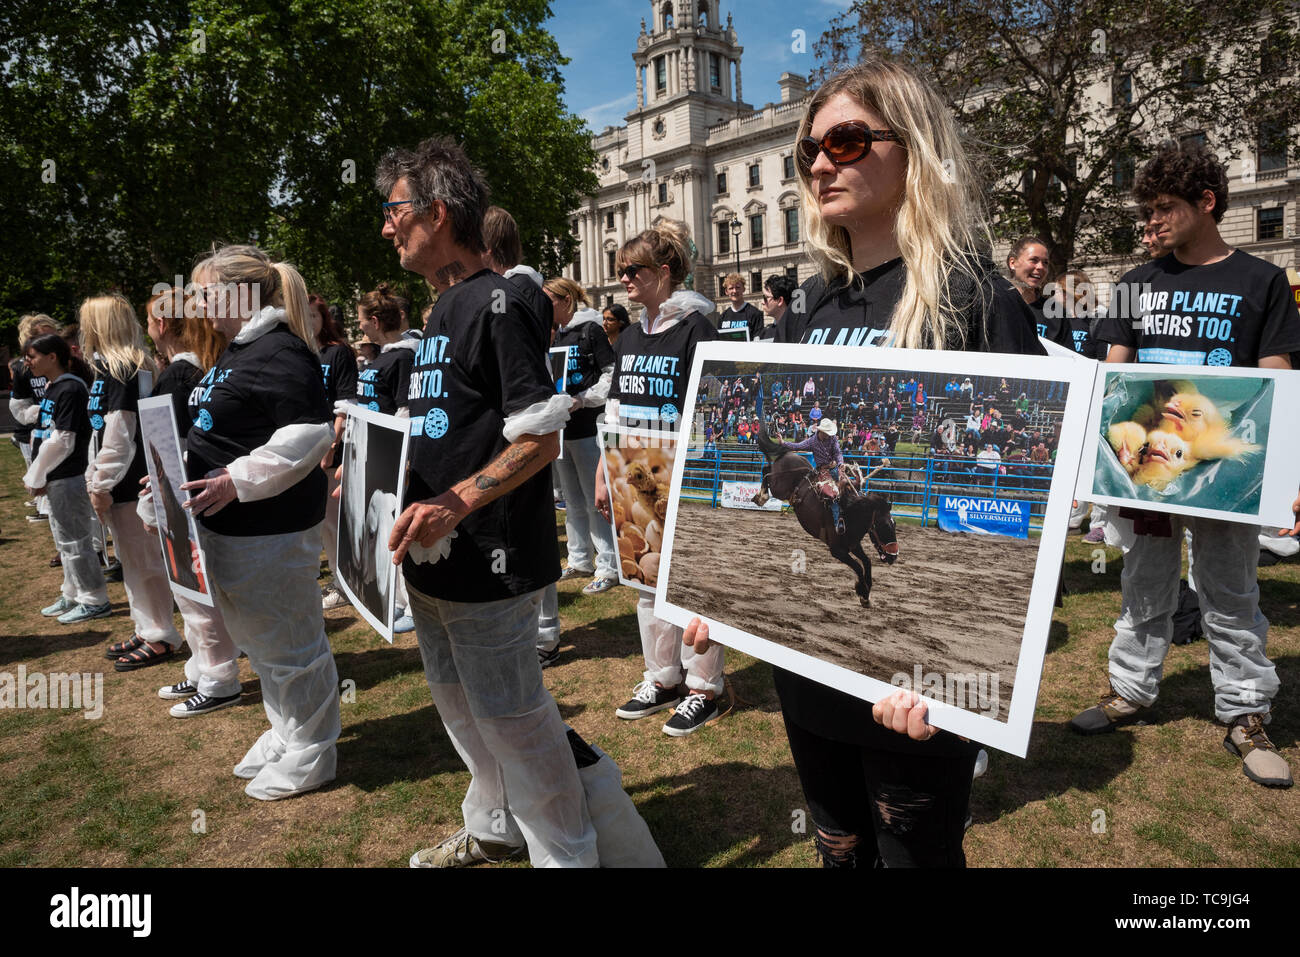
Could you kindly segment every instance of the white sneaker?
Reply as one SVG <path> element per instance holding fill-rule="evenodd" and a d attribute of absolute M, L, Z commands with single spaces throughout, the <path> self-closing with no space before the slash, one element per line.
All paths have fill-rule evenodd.
<path fill-rule="evenodd" d="M 341 607 L 349 604 L 348 600 L 344 594 L 332 584 L 327 584 L 322 591 L 322 610 L 329 610 Z"/>

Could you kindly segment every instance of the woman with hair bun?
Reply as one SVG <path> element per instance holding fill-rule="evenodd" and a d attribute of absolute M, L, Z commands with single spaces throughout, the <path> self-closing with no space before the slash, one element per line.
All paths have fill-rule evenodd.
<path fill-rule="evenodd" d="M 791 307 L 777 325 L 777 342 L 1042 354 L 1031 313 L 987 256 L 991 243 L 981 211 L 980 194 L 954 119 L 932 87 L 902 64 L 878 61 L 860 64 L 829 78 L 811 99 L 797 135 L 796 158 L 812 256 L 819 271 L 802 285 L 803 304 Z M 962 844 L 978 745 L 927 724 L 924 699 L 905 689 L 873 704 L 776 667 L 774 676 L 792 753 L 814 823 L 816 847 L 826 867 L 965 866 Z M 685 640 L 697 649 L 709 647 L 707 626 L 695 620 L 686 629 Z"/>
<path fill-rule="evenodd" d="M 193 425 L 189 402 L 207 369 L 214 365 L 227 344 L 205 319 L 186 313 L 182 289 L 177 288 L 151 297 L 146 304 L 147 331 L 159 353 L 169 361 L 154 386 L 153 397 L 171 396 L 178 435 L 183 449 Z M 238 704 L 242 692 L 236 648 L 219 610 L 173 591 L 173 596 L 183 618 L 186 639 L 193 653 L 185 662 L 183 680 L 159 689 L 158 697 L 179 702 L 168 710 L 173 717 L 184 718 L 197 716 Z M 178 581 L 194 574 L 187 564 L 192 556 L 174 551 L 171 578 Z M 154 523 L 154 506 L 145 496 L 139 511 L 147 526 Z M 169 512 L 168 524 L 178 528 L 186 516 Z M 157 494 L 166 495 L 166 491 L 154 490 Z"/>
<path fill-rule="evenodd" d="M 680 288 L 693 268 L 689 232 L 683 223 L 661 219 L 657 225 L 629 240 L 617 253 L 616 266 L 631 302 L 642 306 L 640 320 L 621 333 L 615 348 L 615 366 L 605 416 L 606 424 L 658 429 L 677 437 L 696 343 L 717 338 L 714 326 L 706 317 L 714 303 L 698 293 Z M 682 646 L 682 629 L 653 616 L 653 596 L 643 593 L 638 601 L 637 612 L 646 668 L 629 701 L 615 712 L 618 717 L 633 721 L 673 707 L 675 712 L 661 729 L 670 736 L 687 736 L 721 715 L 716 699 L 724 690 L 722 646 L 700 653 Z M 625 364 L 642 357 L 654 360 L 654 365 L 671 371 L 659 376 L 619 375 Z M 603 470 L 598 462 L 595 483 L 596 508 L 610 521 L 610 501 Z"/>
<path fill-rule="evenodd" d="M 335 778 L 340 720 L 337 670 L 325 632 L 317 585 L 327 482 L 319 464 L 334 437 L 303 280 L 291 265 L 276 262 L 252 245 L 219 247 L 195 266 L 191 279 L 202 289 L 204 317 L 229 341 L 226 349 L 200 382 L 187 452 L 189 507 L 202 523 L 213 597 L 234 640 L 261 679 L 263 702 L 271 725 L 234 769 L 236 775 L 250 780 L 245 792 L 256 799 L 273 800 L 311 791 Z"/>
<path fill-rule="evenodd" d="M 358 376 L 355 401 L 360 405 L 382 413 L 406 418 L 409 414 L 408 387 L 416 350 L 421 339 L 404 337 L 405 323 L 403 317 L 404 299 L 396 295 L 386 283 L 380 283 L 376 289 L 362 296 L 357 305 L 359 325 L 364 335 L 379 348 L 379 353 Z M 402 573 L 399 568 L 395 584 L 396 591 L 393 630 L 396 635 L 415 630 L 414 618 L 408 613 L 408 598 Z M 354 543 L 354 554 L 360 554 L 360 540 Z"/>

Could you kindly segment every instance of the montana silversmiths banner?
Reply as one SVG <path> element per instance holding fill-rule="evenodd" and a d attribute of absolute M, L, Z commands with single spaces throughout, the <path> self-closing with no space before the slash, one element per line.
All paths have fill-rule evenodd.
<path fill-rule="evenodd" d="M 1030 502 L 1013 499 L 1001 499 L 942 494 L 939 498 L 938 524 L 944 531 L 1002 535 L 1017 538 L 1027 538 L 1029 531 Z"/>

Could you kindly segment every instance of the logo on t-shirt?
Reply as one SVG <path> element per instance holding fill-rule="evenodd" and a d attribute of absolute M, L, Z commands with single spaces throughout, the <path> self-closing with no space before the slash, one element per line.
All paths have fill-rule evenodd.
<path fill-rule="evenodd" d="M 373 411 L 378 412 L 380 408 L 378 401 L 370 401 L 366 406 L 369 410 Z"/>
<path fill-rule="evenodd" d="M 1216 348 L 1210 352 L 1206 360 L 1207 365 L 1214 366 L 1228 366 L 1232 364 L 1232 353 L 1228 349 L 1222 348 Z"/>
<path fill-rule="evenodd" d="M 432 408 L 426 413 L 424 424 L 424 431 L 426 436 L 432 439 L 437 439 L 446 434 L 449 428 L 449 419 L 445 411 L 439 408 Z"/>
<path fill-rule="evenodd" d="M 201 430 L 208 431 L 214 426 L 213 418 L 208 410 L 204 409 L 199 412 L 196 423 Z"/>
<path fill-rule="evenodd" d="M 679 413 L 677 407 L 670 403 L 661 406 L 659 415 L 660 421 L 669 423 L 676 422 L 679 417 Z"/>
<path fill-rule="evenodd" d="M 102 429 L 104 425 L 104 420 L 101 415 L 95 414 L 90 419 L 90 423 L 95 431 L 98 431 Z"/>

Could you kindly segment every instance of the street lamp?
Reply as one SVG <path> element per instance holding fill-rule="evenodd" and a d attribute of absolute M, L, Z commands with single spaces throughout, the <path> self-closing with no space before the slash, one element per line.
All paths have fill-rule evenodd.
<path fill-rule="evenodd" d="M 738 217 L 733 217 L 729 224 L 733 239 L 733 245 L 736 257 L 736 273 L 739 274 L 740 270 L 739 243 L 739 237 L 743 228 L 741 222 Z"/>

